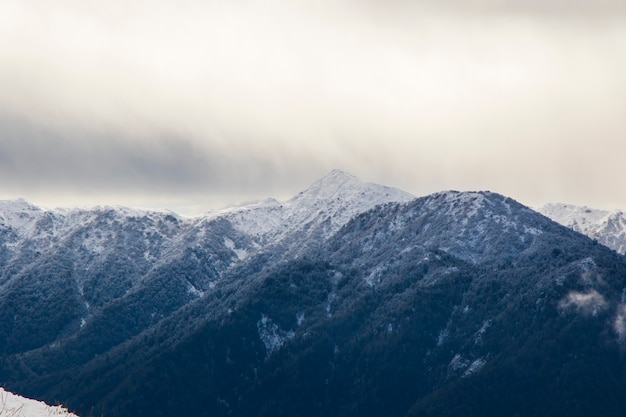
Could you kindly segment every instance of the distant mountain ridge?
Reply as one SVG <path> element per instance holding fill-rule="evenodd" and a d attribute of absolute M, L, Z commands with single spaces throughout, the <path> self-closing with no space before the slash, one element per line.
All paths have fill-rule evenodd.
<path fill-rule="evenodd" d="M 100 353 L 157 322 L 177 309 L 214 288 L 222 275 L 247 258 L 270 250 L 284 258 L 302 252 L 310 245 L 318 245 L 358 214 L 384 203 L 409 201 L 415 197 L 402 191 L 379 185 L 364 183 L 344 171 L 334 170 L 285 203 L 272 199 L 248 206 L 216 211 L 195 217 L 183 217 L 168 211 L 152 211 L 119 207 L 97 207 L 93 209 L 68 209 L 44 210 L 23 200 L 0 201 L 0 316 L 0 352 L 12 353 L 40 348 L 71 336 L 96 337 L 95 333 L 111 319 L 110 311 L 125 308 L 136 315 L 126 326 L 127 316 L 116 324 L 124 329 L 95 351 Z M 33 316 L 49 316 L 47 321 L 33 320 Z M 158 301 L 148 307 L 145 300 L 150 297 Z"/>
<path fill-rule="evenodd" d="M 609 247 L 622 254 L 626 253 L 626 217 L 622 210 L 600 210 L 587 207 L 560 203 L 550 203 L 539 208 L 538 211 L 555 221 L 578 232 L 586 235 L 604 245 Z"/>

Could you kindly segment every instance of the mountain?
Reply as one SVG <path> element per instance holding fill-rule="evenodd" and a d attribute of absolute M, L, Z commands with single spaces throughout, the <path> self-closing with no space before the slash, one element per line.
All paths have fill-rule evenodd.
<path fill-rule="evenodd" d="M 314 243 L 318 244 L 348 221 L 352 216 L 385 202 L 411 200 L 410 194 L 386 187 L 363 183 L 347 173 L 335 170 L 286 203 L 272 200 L 250 206 L 215 212 L 196 218 L 183 218 L 171 212 L 154 212 L 122 208 L 101 207 L 90 210 L 42 210 L 22 200 L 1 202 L 0 222 L 0 353 L 14 354 L 56 345 L 70 336 L 85 340 L 85 348 L 75 353 L 84 359 L 103 352 L 156 323 L 164 317 L 213 288 L 224 273 L 248 257 L 282 244 L 283 249 L 272 252 L 284 256 Z"/>
<path fill-rule="evenodd" d="M 559 223 L 576 231 L 595 239 L 600 243 L 622 254 L 626 253 L 626 218 L 622 210 L 609 211 L 594 209 L 584 206 L 580 206 L 558 203 L 553 203 L 545 205 L 538 209 L 539 212 Z"/>
<path fill-rule="evenodd" d="M 52 416 L 67 417 L 78 417 L 74 414 L 70 413 L 64 408 L 57 406 L 50 406 L 45 403 L 22 397 L 6 391 L 2 388 L 0 388 L 0 416 L 15 417 L 48 417 Z"/>
<path fill-rule="evenodd" d="M 58 400 L 84 415 L 140 416 L 390 416 L 523 416 L 586 415 L 621 416 L 625 408 L 626 362 L 623 354 L 626 341 L 626 258 L 587 237 L 561 225 L 505 196 L 488 192 L 444 192 L 417 198 L 380 186 L 362 183 L 348 174 L 335 171 L 292 199 L 282 203 L 271 200 L 186 220 L 167 213 L 134 213 L 118 209 L 73 212 L 80 221 L 58 220 L 57 230 L 75 230 L 47 244 L 37 220 L 27 236 L 7 231 L 9 262 L 2 265 L 8 285 L 2 288 L 3 327 L 7 338 L 0 360 L 0 379 L 13 391 L 50 401 Z M 45 333 L 45 323 L 59 321 L 56 308 L 69 317 L 71 303 L 60 307 L 45 297 L 50 293 L 56 298 L 75 296 L 78 310 L 63 331 Z M 22 328 L 8 325 L 14 320 L 37 329 L 40 333 L 21 332 L 22 340 L 12 336 Z M 59 219 L 67 214 L 43 211 L 42 218 Z M 16 262 L 26 256 L 32 264 Z M 25 293 L 19 304 L 11 300 Z M 29 309 L 20 306 L 35 299 Z"/>
<path fill-rule="evenodd" d="M 214 215 L 228 219 L 237 230 L 254 238 L 257 244 L 275 244 L 284 239 L 296 236 L 301 237 L 315 236 L 322 240 L 336 232 L 353 217 L 378 205 L 391 202 L 406 202 L 416 198 L 410 194 L 393 188 L 374 184 L 361 182 L 351 174 L 338 170 L 333 170 L 327 175 L 314 183 L 306 190 L 283 203 L 272 198 L 250 206 L 219 211 Z"/>

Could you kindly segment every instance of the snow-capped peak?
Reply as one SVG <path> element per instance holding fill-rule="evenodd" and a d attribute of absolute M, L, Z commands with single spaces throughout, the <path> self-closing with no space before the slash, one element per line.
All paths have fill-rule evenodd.
<path fill-rule="evenodd" d="M 225 210 L 213 215 L 225 215 L 240 231 L 253 236 L 266 243 L 275 242 L 299 230 L 307 229 L 311 230 L 326 221 L 325 232 L 326 236 L 339 229 L 355 216 L 378 205 L 391 202 L 406 202 L 416 198 L 412 195 L 397 189 L 376 184 L 362 182 L 352 175 L 340 170 L 333 170 L 306 189 L 287 201 L 282 202 L 272 199 L 248 206 Z"/>
<path fill-rule="evenodd" d="M 296 199 L 300 196 L 306 195 L 321 198 L 328 198 L 340 192 L 347 187 L 361 186 L 362 182 L 353 175 L 343 171 L 336 169 L 314 182 L 308 189 L 300 193 L 291 200 Z"/>
<path fill-rule="evenodd" d="M 280 242 L 287 237 L 297 240 L 314 234 L 323 240 L 338 230 L 356 216 L 378 205 L 392 202 L 403 203 L 414 199 L 414 195 L 389 187 L 360 181 L 354 176 L 341 170 L 334 170 L 286 202 L 270 198 L 251 205 L 212 211 L 200 217 L 185 219 L 171 212 L 134 209 L 122 207 L 101 206 L 90 209 L 66 209 L 44 210 L 22 200 L 0 202 L 0 225 L 13 229 L 16 236 L 10 243 L 15 253 L 19 252 L 19 240 L 28 238 L 37 243 L 37 247 L 48 247 L 54 241 L 61 241 L 78 233 L 88 233 L 94 227 L 114 227 L 110 233 L 100 237 L 96 231 L 85 246 L 92 253 L 100 253 L 106 245 L 102 242 L 122 230 L 119 226 L 130 220 L 135 224 L 142 224 L 147 235 L 168 235 L 168 240 L 177 241 L 176 237 L 161 229 L 163 225 L 162 219 L 171 216 L 176 219 L 179 226 L 194 229 L 217 219 L 227 219 L 237 230 L 251 239 L 252 246 L 259 248 Z"/>
<path fill-rule="evenodd" d="M 584 206 L 578 206 L 569 204 L 557 203 L 549 203 L 537 209 L 537 211 L 557 222 L 578 232 L 586 235 L 611 248 L 620 253 L 626 253 L 626 218 L 622 210 L 615 210 L 611 211 L 595 209 Z"/>
<path fill-rule="evenodd" d="M 366 183 L 359 180 L 354 176 L 340 170 L 333 170 L 327 175 L 315 182 L 307 189 L 286 202 L 285 205 L 288 209 L 288 217 L 297 224 L 309 221 L 314 217 L 330 218 L 332 231 L 336 231 L 345 224 L 353 217 L 378 205 L 391 202 L 406 202 L 416 198 L 412 195 L 400 190 L 385 186 L 371 183 Z"/>

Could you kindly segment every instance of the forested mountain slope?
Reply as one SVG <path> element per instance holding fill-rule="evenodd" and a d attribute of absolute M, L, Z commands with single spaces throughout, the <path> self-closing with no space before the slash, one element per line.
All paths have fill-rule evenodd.
<path fill-rule="evenodd" d="M 626 259 L 591 239 L 558 224 L 505 196 L 487 192 L 444 192 L 417 199 L 383 187 L 360 183 L 348 174 L 336 171 L 287 203 L 267 201 L 251 207 L 190 219 L 173 218 L 167 227 L 159 228 L 162 255 L 156 261 L 121 261 L 129 270 L 117 270 L 125 290 L 87 311 L 82 293 L 69 284 L 83 281 L 92 267 L 41 277 L 49 268 L 38 267 L 39 258 L 23 269 L 40 282 L 67 282 L 79 308 L 75 321 L 47 341 L 7 341 L 0 365 L 0 377 L 10 388 L 46 400 L 59 400 L 75 411 L 124 417 L 185 415 L 196 416 L 488 416 L 621 415 L 626 406 L 624 349 L 626 341 Z M 140 232 L 127 225 L 119 234 Z M 146 245 L 133 252 L 145 256 Z M 7 285 L 16 279 L 7 271 Z M 73 254 L 74 265 L 80 265 L 80 258 Z"/>

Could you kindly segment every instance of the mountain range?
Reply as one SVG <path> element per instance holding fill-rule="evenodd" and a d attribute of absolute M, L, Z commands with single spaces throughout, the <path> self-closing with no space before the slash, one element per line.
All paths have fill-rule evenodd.
<path fill-rule="evenodd" d="M 388 187 L 364 183 L 344 172 L 334 171 L 288 201 L 266 200 L 256 204 L 187 218 L 172 213 L 105 207 L 92 209 L 44 210 L 20 200 L 0 203 L 0 382 L 15 392 L 54 403 L 59 401 L 83 416 L 391 416 L 485 416 L 622 415 L 626 402 L 622 392 L 626 382 L 626 258 L 600 242 L 497 193 L 447 191 L 419 198 Z"/>

